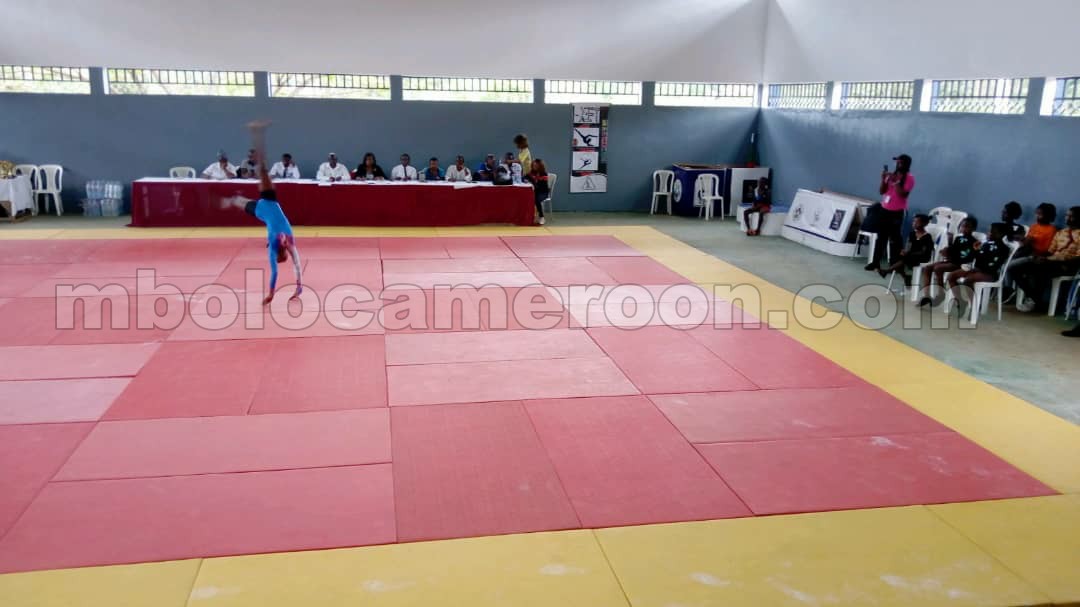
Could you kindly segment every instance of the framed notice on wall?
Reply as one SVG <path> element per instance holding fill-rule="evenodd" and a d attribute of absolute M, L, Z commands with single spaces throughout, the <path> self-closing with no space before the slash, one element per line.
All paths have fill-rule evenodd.
<path fill-rule="evenodd" d="M 607 160 L 608 118 L 609 106 L 605 105 L 573 104 L 570 193 L 600 193 L 607 191 Z"/>

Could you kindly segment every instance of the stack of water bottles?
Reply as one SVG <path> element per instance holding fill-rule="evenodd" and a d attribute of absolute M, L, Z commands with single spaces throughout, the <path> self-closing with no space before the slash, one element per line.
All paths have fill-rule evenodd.
<path fill-rule="evenodd" d="M 83 216 L 101 216 L 114 217 L 120 215 L 123 207 L 123 187 L 121 182 L 111 181 L 93 180 L 86 183 L 86 193 L 87 197 L 83 202 Z"/>

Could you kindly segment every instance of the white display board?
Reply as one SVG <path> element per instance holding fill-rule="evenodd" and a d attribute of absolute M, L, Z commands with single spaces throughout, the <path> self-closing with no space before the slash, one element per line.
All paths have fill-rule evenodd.
<path fill-rule="evenodd" d="M 852 198 L 800 189 L 796 195 L 787 214 L 785 226 L 797 230 L 815 235 L 833 242 L 841 243 L 845 242 L 853 221 L 857 214 L 859 203 Z"/>

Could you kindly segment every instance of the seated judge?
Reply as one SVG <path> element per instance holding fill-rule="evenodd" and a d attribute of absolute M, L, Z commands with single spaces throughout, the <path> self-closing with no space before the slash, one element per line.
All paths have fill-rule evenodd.
<path fill-rule="evenodd" d="M 493 154 L 487 154 L 484 162 L 479 165 L 474 172 L 474 179 L 477 181 L 485 181 L 489 182 L 493 181 L 496 169 L 497 169 L 496 156 Z"/>
<path fill-rule="evenodd" d="M 217 161 L 206 168 L 202 174 L 202 178 L 206 179 L 223 180 L 236 178 L 237 174 L 237 168 L 229 162 L 227 155 L 221 151 Z"/>
<path fill-rule="evenodd" d="M 318 181 L 327 182 L 338 182 L 352 180 L 348 170 L 344 165 L 339 163 L 335 153 L 329 153 L 328 160 L 319 167 L 317 175 Z"/>
<path fill-rule="evenodd" d="M 423 171 L 421 175 L 421 181 L 443 181 L 444 177 L 443 171 L 439 168 L 439 162 L 437 157 L 433 157 L 429 159 L 429 167 Z"/>
<path fill-rule="evenodd" d="M 455 164 L 447 169 L 445 177 L 446 181 L 455 182 L 472 182 L 472 174 L 469 168 L 465 164 L 465 157 L 459 154 L 456 158 Z"/>
<path fill-rule="evenodd" d="M 416 181 L 418 178 L 418 174 L 415 168 L 410 165 L 410 157 L 407 153 L 400 156 L 400 164 L 395 166 L 392 171 L 391 178 L 396 181 Z"/>
<path fill-rule="evenodd" d="M 500 168 L 505 167 L 511 178 L 512 183 L 522 183 L 524 171 L 516 156 L 513 152 L 507 152 L 500 167 Z M 497 168 L 496 174 L 498 177 L 499 171 Z"/>
<path fill-rule="evenodd" d="M 285 153 L 282 157 L 281 161 L 274 164 L 271 169 L 270 174 L 271 178 L 276 179 L 300 179 L 300 173 L 297 166 L 294 163 L 291 154 Z"/>
<path fill-rule="evenodd" d="M 245 179 L 254 179 L 258 178 L 259 170 L 258 158 L 254 149 L 250 149 L 247 158 L 238 166 L 237 177 Z"/>
<path fill-rule="evenodd" d="M 375 155 L 370 152 L 364 154 L 362 162 L 357 168 L 353 175 L 354 179 L 371 181 L 376 180 L 385 180 L 386 176 L 382 168 L 377 163 Z"/>

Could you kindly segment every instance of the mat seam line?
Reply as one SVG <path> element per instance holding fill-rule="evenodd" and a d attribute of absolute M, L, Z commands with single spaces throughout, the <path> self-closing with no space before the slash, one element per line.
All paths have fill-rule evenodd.
<path fill-rule="evenodd" d="M 391 460 L 373 462 L 287 468 L 278 468 L 205 472 L 170 474 L 143 475 L 124 477 L 108 477 L 80 478 L 53 480 L 48 484 L 72 484 L 81 483 L 137 481 L 179 478 L 188 478 L 214 476 L 222 476 L 245 475 L 299 471 L 326 470 L 346 468 L 361 468 L 391 465 Z"/>
<path fill-rule="evenodd" d="M 187 596 L 184 603 L 185 607 L 190 606 L 193 598 L 193 594 L 203 567 L 203 565 L 207 557 L 198 558 L 195 574 L 192 578 L 191 586 L 188 590 Z"/>
<path fill-rule="evenodd" d="M 749 514 L 749 517 L 735 517 L 738 518 L 753 518 L 759 516 L 750 506 L 746 501 L 726 480 L 720 472 L 701 452 L 696 444 L 690 441 L 674 423 L 652 399 L 645 396 L 646 400 L 652 407 L 664 420 L 686 443 L 698 458 L 713 474 L 736 498 L 744 507 Z"/>
<path fill-rule="evenodd" d="M 589 531 L 600 551 L 602 555 L 624 598 L 627 606 L 631 607 L 635 604 L 631 599 L 624 585 L 622 580 L 619 576 L 598 535 L 596 529 L 590 529 Z"/>
<path fill-rule="evenodd" d="M 944 504 L 925 505 L 920 506 L 927 511 L 927 512 L 992 560 L 1011 573 L 1018 579 L 1046 599 L 1045 605 L 1052 605 L 1057 604 L 1054 599 L 1047 594 L 1041 587 L 1016 571 L 979 543 L 936 512 L 931 506 L 938 505 L 950 505 Z M 1021 499 L 1037 499 L 1044 496 L 1029 496 Z M 950 502 L 962 504 L 967 502 Z M 969 502 L 972 503 L 981 503 L 979 502 Z"/>
<path fill-rule="evenodd" d="M 89 437 L 100 421 L 93 422 L 74 422 L 77 423 L 92 423 L 91 427 L 85 434 L 69 451 L 64 459 L 53 471 L 47 480 L 33 493 L 33 497 L 27 502 L 26 506 L 20 509 L 18 516 L 11 522 L 9 526 L 0 533 L 0 542 L 11 533 L 49 485 L 54 483 L 56 475 L 64 468 L 73 456 L 75 452 Z"/>
<path fill-rule="evenodd" d="M 578 529 L 588 529 L 583 523 L 582 518 L 574 501 L 566 487 L 565 481 L 560 474 L 558 468 L 555 463 L 547 446 L 536 427 L 535 421 L 532 417 L 526 404 L 527 401 L 522 399 L 518 401 L 522 411 L 529 423 L 529 426 L 538 443 L 544 451 L 545 458 L 550 466 L 569 505 L 574 514 L 578 524 Z"/>

